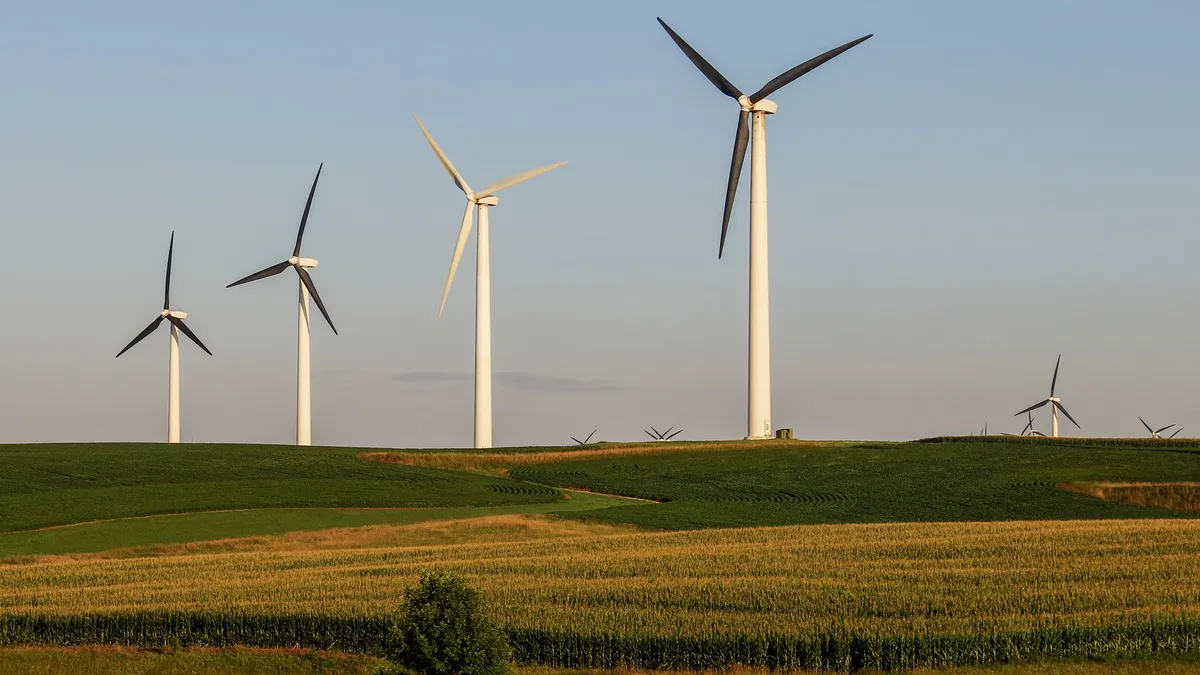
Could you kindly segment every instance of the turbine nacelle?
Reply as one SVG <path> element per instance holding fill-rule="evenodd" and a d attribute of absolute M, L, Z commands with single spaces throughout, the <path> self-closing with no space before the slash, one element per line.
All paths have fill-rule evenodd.
<path fill-rule="evenodd" d="M 762 112 L 766 114 L 774 114 L 778 112 L 778 107 L 776 103 L 767 99 L 763 99 L 753 103 L 746 95 L 739 97 L 738 102 L 742 110 L 746 112 Z"/>
<path fill-rule="evenodd" d="M 188 315 L 184 312 L 175 310 L 170 310 L 164 309 L 161 313 L 162 318 L 166 318 L 173 317 L 177 319 L 186 319 Z"/>
<path fill-rule="evenodd" d="M 473 196 L 469 198 L 473 203 L 479 205 L 493 207 L 498 205 L 498 197 L 491 195 L 476 198 Z"/>
<path fill-rule="evenodd" d="M 307 269 L 318 267 L 318 260 L 304 257 L 293 256 L 288 259 L 288 263 L 292 266 Z"/>

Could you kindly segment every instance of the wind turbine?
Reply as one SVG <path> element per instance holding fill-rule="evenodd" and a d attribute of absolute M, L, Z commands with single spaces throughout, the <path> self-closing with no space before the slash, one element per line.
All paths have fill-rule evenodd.
<path fill-rule="evenodd" d="M 454 277 L 471 230 L 474 210 L 478 209 L 479 228 L 477 237 L 476 272 L 475 401 L 474 448 L 492 448 L 492 375 L 491 362 L 490 255 L 489 208 L 499 204 L 495 193 L 567 164 L 563 161 L 515 175 L 492 184 L 480 192 L 473 191 L 417 117 L 413 117 L 439 160 L 466 198 L 466 208 L 462 219 L 439 310 L 439 318 L 444 308 Z"/>
<path fill-rule="evenodd" d="M 672 434 L 673 426 L 662 432 L 658 431 L 655 427 L 651 426 L 649 430 L 645 430 L 643 431 L 654 440 L 662 441 L 669 440 L 673 438 L 683 431 L 682 429 L 676 430 Z"/>
<path fill-rule="evenodd" d="M 323 162 L 319 167 L 309 192 L 300 223 L 295 245 L 291 257 L 284 261 L 231 283 L 228 288 L 277 275 L 290 267 L 295 270 L 299 278 L 299 291 L 297 359 L 297 445 L 311 445 L 311 378 L 309 301 L 311 297 L 336 336 L 337 332 L 308 271 L 318 265 L 318 260 L 300 256 L 302 240 L 318 181 L 323 167 Z"/>
<path fill-rule="evenodd" d="M 1138 415 L 1139 420 L 1151 435 L 1151 438 L 1156 439 L 1162 439 L 1161 433 L 1175 426 L 1175 424 L 1171 424 L 1156 430 L 1152 428 Z"/>
<path fill-rule="evenodd" d="M 873 36 L 869 34 L 813 58 L 781 74 L 750 95 L 744 94 L 722 75 L 660 18 L 658 22 L 694 65 L 724 94 L 736 100 L 740 110 L 726 193 L 718 257 L 722 256 L 735 195 L 751 134 L 750 121 L 752 115 L 750 226 L 748 402 L 747 439 L 768 439 L 772 437 L 770 367 L 768 244 L 767 217 L 766 115 L 777 113 L 777 105 L 765 97 Z"/>
<path fill-rule="evenodd" d="M 595 428 L 585 439 L 581 441 L 573 436 L 571 438 L 576 444 L 583 445 L 587 444 L 596 432 Z"/>
<path fill-rule="evenodd" d="M 1025 414 L 1049 404 L 1051 405 L 1052 419 L 1052 430 L 1051 437 L 1056 438 L 1059 436 L 1058 429 L 1058 413 L 1061 411 L 1077 428 L 1081 428 L 1078 424 L 1061 403 L 1061 399 L 1055 396 L 1055 392 L 1057 377 L 1061 360 L 1061 353 L 1056 363 L 1051 385 L 1050 394 L 1048 398 L 1017 413 L 1014 416 Z"/>
<path fill-rule="evenodd" d="M 120 356 L 153 332 L 165 319 L 171 324 L 170 339 L 168 389 L 168 443 L 179 443 L 181 426 L 180 417 L 179 351 L 178 333 L 182 332 L 203 350 L 211 356 L 211 352 L 186 325 L 183 320 L 188 316 L 185 312 L 170 309 L 170 289 L 173 253 L 173 244 L 174 232 L 171 233 L 166 270 L 163 308 L 159 316 L 153 321 L 115 356 Z"/>
<path fill-rule="evenodd" d="M 1034 419 L 1031 412 L 1027 412 L 1028 418 L 1027 424 L 1023 430 L 1021 434 L 1022 436 L 1027 435 L 1045 435 L 1034 429 Z"/>

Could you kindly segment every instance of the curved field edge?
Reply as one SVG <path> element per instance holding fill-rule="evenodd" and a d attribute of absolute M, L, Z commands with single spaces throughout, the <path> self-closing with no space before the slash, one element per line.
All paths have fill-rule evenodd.
<path fill-rule="evenodd" d="M 978 635 L 914 635 L 883 637 L 838 630 L 816 637 L 749 635 L 694 637 L 587 636 L 561 630 L 507 629 L 517 663 L 573 668 L 702 669 L 734 665 L 835 671 L 886 670 L 1009 663 L 1029 660 L 1130 657 L 1148 654 L 1180 654 L 1200 651 L 1200 622 L 1189 619 L 1163 619 L 1112 626 L 1001 631 Z M 376 656 L 383 655 L 389 619 L 284 615 L 221 615 L 174 613 L 138 613 L 53 617 L 14 615 L 0 616 L 0 645 L 46 645 L 117 644 L 135 647 L 180 646 L 280 648 L 289 647 L 336 650 Z"/>
<path fill-rule="evenodd" d="M 66 444 L 62 445 L 0 445 L 0 531 L 17 531 L 89 521 L 189 512 L 266 508 L 423 508 L 523 504 L 556 501 L 560 496 L 556 490 L 497 477 L 418 467 L 404 467 L 357 460 L 358 448 L 200 444 Z"/>
<path fill-rule="evenodd" d="M 624 506 L 634 501 L 618 497 L 563 490 L 561 497 L 555 502 L 488 507 L 461 507 L 406 509 L 326 509 L 320 508 L 235 510 L 144 516 L 54 527 L 30 531 L 0 534 L 0 565 L 9 559 L 35 556 L 98 552 L 210 541 L 223 541 L 288 533 L 310 532 L 381 525 L 401 525 L 469 519 L 495 515 L 518 515 L 559 513 Z"/>

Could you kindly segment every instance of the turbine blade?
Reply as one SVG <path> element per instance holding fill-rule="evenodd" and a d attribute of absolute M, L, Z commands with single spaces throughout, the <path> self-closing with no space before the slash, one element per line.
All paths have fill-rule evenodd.
<path fill-rule="evenodd" d="M 546 166 L 521 173 L 504 179 L 490 185 L 482 191 L 474 194 L 478 198 L 480 198 L 493 195 L 499 191 L 515 185 L 552 170 L 567 164 L 566 160 Z"/>
<path fill-rule="evenodd" d="M 1080 426 L 1069 413 L 1061 403 L 1055 402 L 1054 404 L 1056 408 L 1064 414 L 1077 428 L 1081 428 Z"/>
<path fill-rule="evenodd" d="M 304 285 L 307 289 L 313 300 L 335 334 L 338 334 L 337 330 L 333 323 L 315 286 L 307 270 L 297 265 L 295 269 Z"/>
<path fill-rule="evenodd" d="M 170 239 L 168 258 L 166 269 L 165 284 L 164 301 L 163 310 L 169 309 L 170 300 L 170 289 L 173 254 L 173 245 L 174 231 L 172 231 Z"/>
<path fill-rule="evenodd" d="M 118 357 L 127 351 L 154 331 L 163 320 L 161 315 L 154 320 L 140 333 L 115 356 Z"/>
<path fill-rule="evenodd" d="M 1148 432 L 1153 433 L 1151 434 L 1155 433 L 1153 429 L 1139 416 L 1138 417 L 1139 421 L 1141 421 L 1141 422 Z"/>
<path fill-rule="evenodd" d="M 299 228 L 296 242 L 292 256 L 299 256 L 301 248 L 301 244 L 313 199 L 317 185 L 323 166 L 323 161 L 319 167 L 309 192 Z"/>
<path fill-rule="evenodd" d="M 584 444 L 584 442 L 572 436 L 570 438 L 575 442 L 580 445 Z"/>
<path fill-rule="evenodd" d="M 1045 434 L 1039 431 L 1034 431 L 1030 434 L 1032 435 L 1041 437 L 1045 437 Z"/>
<path fill-rule="evenodd" d="M 751 103 L 757 103 L 779 89 L 852 48 L 871 38 L 874 34 L 869 34 L 830 50 L 799 65 L 783 73 L 766 84 L 760 90 L 749 97 Z"/>
<path fill-rule="evenodd" d="M 662 432 L 663 436 L 667 436 L 665 435 L 672 433 L 670 432 L 674 429 L 673 425 L 666 430 Z"/>
<path fill-rule="evenodd" d="M 749 141 L 749 111 L 740 111 L 735 138 L 735 144 L 732 156 L 725 200 L 718 258 L 722 257 L 732 210 Z"/>
<path fill-rule="evenodd" d="M 585 444 L 590 441 L 590 440 L 594 435 L 596 433 L 596 429 L 595 429 L 585 438 L 584 443 Z"/>
<path fill-rule="evenodd" d="M 187 326 L 182 320 L 172 316 L 168 316 L 167 318 L 170 323 L 176 327 L 204 351 L 211 356 L 213 354 Z"/>
<path fill-rule="evenodd" d="M 653 425 L 649 428 L 653 431 L 656 438 L 661 439 L 662 437 L 662 433 L 657 430 Z"/>
<path fill-rule="evenodd" d="M 1176 425 L 1173 424 L 1166 426 L 1159 429 L 1154 432 L 1155 433 L 1160 433 L 1175 426 Z"/>
<path fill-rule="evenodd" d="M 656 19 L 677 45 L 700 71 L 723 93 L 732 98 L 737 99 L 742 96 L 741 92 L 689 45 L 660 18 Z"/>
<path fill-rule="evenodd" d="M 657 437 L 650 433 L 652 432 L 645 430 L 644 431 L 645 433 L 653 439 L 657 440 Z"/>
<path fill-rule="evenodd" d="M 473 225 L 473 211 L 475 203 L 467 200 L 467 204 L 460 227 L 440 306 L 438 315 L 441 316 L 454 278 Z"/>
<path fill-rule="evenodd" d="M 1170 435 L 1169 438 L 1175 438 L 1183 429 L 1181 426 L 1180 428 Z"/>
<path fill-rule="evenodd" d="M 682 432 L 682 429 L 680 429 L 666 437 L 666 440 L 669 440 L 677 435 Z"/>
<path fill-rule="evenodd" d="M 1019 412 L 1014 414 L 1014 416 L 1018 416 L 1021 414 L 1025 414 L 1030 412 L 1033 410 L 1040 408 L 1050 402 L 1049 400 L 1044 400 L 1023 410 Z"/>
<path fill-rule="evenodd" d="M 423 125 L 419 119 L 414 114 L 414 119 L 417 123 L 427 141 L 446 170 L 459 188 L 465 194 L 470 195 L 472 192 L 470 187 L 452 164 L 449 159 Z"/>
<path fill-rule="evenodd" d="M 1061 362 L 1061 353 L 1057 359 L 1055 368 L 1052 380 L 1051 391 L 1050 395 L 1054 396 L 1056 385 L 1057 376 L 1059 371 L 1059 366 Z"/>
<path fill-rule="evenodd" d="M 238 280 L 228 285 L 227 288 L 229 288 L 279 274 L 290 266 L 290 262 L 284 261 Z"/>

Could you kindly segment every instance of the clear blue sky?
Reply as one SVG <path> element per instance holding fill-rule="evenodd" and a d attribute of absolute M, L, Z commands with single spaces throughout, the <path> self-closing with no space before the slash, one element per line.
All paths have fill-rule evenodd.
<path fill-rule="evenodd" d="M 0 333 L 0 441 L 157 440 L 165 437 L 166 330 L 116 360 L 114 356 L 157 312 L 168 232 L 177 230 L 174 303 L 216 356 L 183 345 L 184 440 L 289 442 L 294 434 L 295 282 L 289 275 L 226 291 L 225 284 L 287 256 L 315 166 L 326 162 L 304 249 L 322 262 L 313 274 L 342 335 L 313 324 L 314 440 L 319 443 L 400 446 L 467 446 L 472 436 L 473 244 L 441 320 L 436 312 L 463 202 L 411 120 L 418 113 L 470 182 L 478 184 L 562 159 L 570 165 L 506 192 L 492 218 L 496 444 L 557 443 L 598 426 L 601 440 L 635 439 L 647 425 L 684 427 L 689 438 L 740 437 L 745 417 L 747 192 L 740 196 L 724 261 L 716 258 L 723 189 L 737 109 L 691 66 L 653 19 L 660 14 L 736 84 L 749 91 L 802 60 L 869 31 L 876 37 L 772 96 L 781 109 L 770 121 L 774 422 L 812 438 L 884 438 L 1021 429 L 1012 413 L 1046 395 L 1054 357 L 1064 353 L 1059 393 L 1090 435 L 1140 435 L 1139 414 L 1158 426 L 1175 421 L 1200 434 L 1198 225 L 1200 5 L 1190 2 L 759 2 L 752 14 L 742 2 L 504 2 L 13 3 L 0 21 L 0 235 L 3 329 Z"/>

